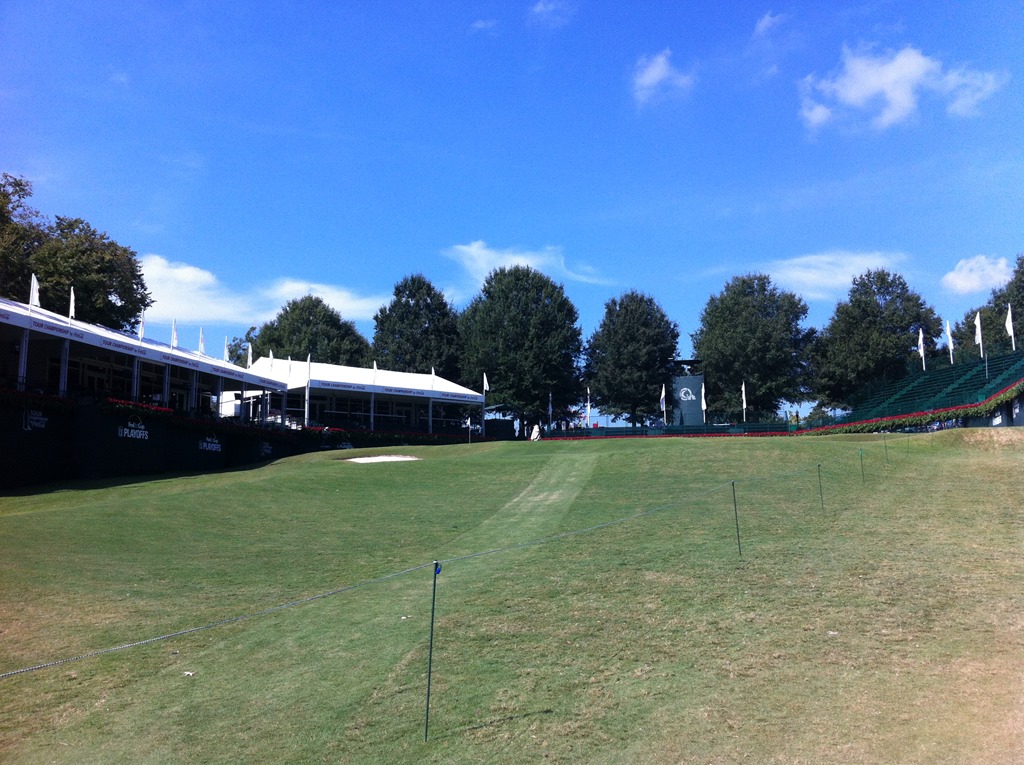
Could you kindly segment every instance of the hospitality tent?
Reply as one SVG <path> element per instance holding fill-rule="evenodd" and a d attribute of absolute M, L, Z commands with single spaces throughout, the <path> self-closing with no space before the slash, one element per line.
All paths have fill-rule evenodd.
<path fill-rule="evenodd" d="M 287 381 L 287 396 L 282 397 L 280 409 L 288 421 L 311 425 L 319 424 L 330 427 L 435 432 L 456 430 L 464 425 L 462 418 L 454 416 L 456 407 L 470 406 L 483 408 L 485 396 L 434 374 L 410 373 L 380 369 L 345 366 L 302 360 L 286 360 L 264 357 L 257 360 L 249 371 L 255 374 Z"/>
<path fill-rule="evenodd" d="M 283 377 L 240 368 L 223 359 L 80 321 L 34 306 L 0 298 L 0 388 L 63 397 L 93 396 L 161 406 L 192 415 L 217 416 L 219 402 L 226 392 L 234 391 L 255 405 L 243 413 L 243 419 L 264 422 L 267 414 L 267 392 L 284 392 L 287 384 Z M 247 397 L 247 391 L 260 391 L 262 398 Z"/>

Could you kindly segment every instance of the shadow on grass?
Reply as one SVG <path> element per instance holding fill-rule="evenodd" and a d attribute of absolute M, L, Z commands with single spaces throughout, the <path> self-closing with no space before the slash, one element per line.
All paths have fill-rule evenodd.
<path fill-rule="evenodd" d="M 484 722 L 450 729 L 440 733 L 431 735 L 430 739 L 447 739 L 464 733 L 497 727 L 509 722 L 537 717 L 544 715 L 549 715 L 554 713 L 553 709 L 542 710 L 514 715 L 509 715 L 488 720 Z"/>
<path fill-rule="evenodd" d="M 286 458 L 277 458 L 240 465 L 210 470 L 202 470 L 129 474 L 118 476 L 91 478 L 78 478 L 13 487 L 0 487 L 0 498 L 34 496 L 67 491 L 113 488 L 124 486 L 183 478 L 246 472 L 260 469 Z"/>

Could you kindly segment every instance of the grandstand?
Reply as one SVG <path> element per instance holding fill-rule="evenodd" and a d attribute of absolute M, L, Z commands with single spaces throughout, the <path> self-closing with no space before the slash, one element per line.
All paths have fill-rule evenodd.
<path fill-rule="evenodd" d="M 851 411 L 842 417 L 842 421 L 849 423 L 937 410 L 982 402 L 1024 378 L 1024 351 L 983 359 L 974 359 L 943 368 L 918 372 L 874 391 L 863 398 L 854 401 Z"/>

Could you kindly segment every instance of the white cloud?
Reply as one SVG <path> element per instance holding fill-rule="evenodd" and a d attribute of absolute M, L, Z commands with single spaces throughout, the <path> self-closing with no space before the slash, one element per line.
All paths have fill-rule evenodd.
<path fill-rule="evenodd" d="M 500 250 L 489 247 L 485 241 L 479 240 L 464 244 L 454 245 L 441 253 L 460 264 L 465 270 L 472 283 L 468 291 L 477 291 L 490 273 L 499 268 L 519 265 L 528 266 L 547 275 L 553 279 L 580 282 L 591 284 L 609 284 L 608 280 L 602 278 L 587 266 L 574 271 L 568 268 L 561 248 L 550 246 L 538 251 L 522 250 L 513 248 Z M 451 294 L 448 296 L 456 302 L 466 299 L 466 294 Z"/>
<path fill-rule="evenodd" d="M 140 258 L 144 279 L 155 303 L 146 313 L 147 321 L 166 323 L 176 320 L 181 324 L 239 324 L 258 325 L 273 318 L 287 301 L 311 294 L 321 298 L 348 320 L 370 320 L 378 308 L 390 300 L 390 295 L 362 296 L 341 287 L 289 278 L 282 278 L 248 292 L 236 292 L 220 282 L 212 272 L 186 263 L 172 262 L 157 254 L 147 254 Z"/>
<path fill-rule="evenodd" d="M 961 116 L 970 116 L 976 113 L 978 104 L 993 94 L 1007 82 L 1009 77 L 1006 73 L 984 72 L 961 69 L 946 73 L 938 88 L 951 99 L 946 111 Z"/>
<path fill-rule="evenodd" d="M 977 293 L 1000 287 L 1007 283 L 1012 276 L 1012 269 L 1006 258 L 997 258 L 979 254 L 971 258 L 961 259 L 951 271 L 943 276 L 940 282 L 944 289 L 957 294 Z"/>
<path fill-rule="evenodd" d="M 319 297 L 332 307 L 339 311 L 344 319 L 353 320 L 371 320 L 379 308 L 391 300 L 392 295 L 361 296 L 343 287 L 289 278 L 281 278 L 259 293 L 274 305 L 274 315 L 287 301 L 309 295 Z"/>
<path fill-rule="evenodd" d="M 497 29 L 498 21 L 494 19 L 480 19 L 473 22 L 470 26 L 470 33 L 492 33 Z"/>
<path fill-rule="evenodd" d="M 528 16 L 531 21 L 553 29 L 568 24 L 576 12 L 576 3 L 563 0 L 537 0 L 529 9 Z"/>
<path fill-rule="evenodd" d="M 881 251 L 863 252 L 833 250 L 820 253 L 810 254 L 772 262 L 766 268 L 774 280 L 784 287 L 796 292 L 808 300 L 832 300 L 848 292 L 854 277 L 874 269 L 892 269 L 907 257 L 902 253 Z"/>
<path fill-rule="evenodd" d="M 764 37 L 773 29 L 782 23 L 786 18 L 784 14 L 773 14 L 769 11 L 759 19 L 755 26 L 753 37 Z"/>
<path fill-rule="evenodd" d="M 633 80 L 633 97 L 639 105 L 644 105 L 656 97 L 688 92 L 696 81 L 693 75 L 685 74 L 671 65 L 670 60 L 672 52 L 667 48 L 653 57 L 641 56 L 635 65 Z"/>
<path fill-rule="evenodd" d="M 911 45 L 900 50 L 876 55 L 869 52 L 856 53 L 844 46 L 842 71 L 833 78 L 818 78 L 812 75 L 801 81 L 801 116 L 809 128 L 816 129 L 841 113 L 854 119 L 859 114 L 871 114 L 871 125 L 879 131 L 908 120 L 916 113 L 920 97 L 926 93 L 936 94 L 947 100 L 947 112 L 963 116 L 974 113 L 978 104 L 990 96 L 1006 82 L 1007 75 L 962 68 L 944 73 L 942 62 L 927 56 Z"/>

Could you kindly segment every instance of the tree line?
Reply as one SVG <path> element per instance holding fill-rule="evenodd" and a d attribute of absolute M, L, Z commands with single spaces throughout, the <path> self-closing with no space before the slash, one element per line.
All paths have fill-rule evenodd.
<path fill-rule="evenodd" d="M 675 404 L 672 378 L 684 370 L 678 357 L 679 329 L 653 297 L 632 289 L 608 301 L 600 325 L 584 340 L 578 311 L 560 284 L 530 267 L 515 266 L 493 270 L 469 305 L 460 312 L 423 274 L 408 275 L 395 285 L 391 301 L 376 312 L 372 341 L 319 297 L 308 295 L 289 301 L 274 318 L 229 343 L 230 359 L 244 365 L 250 352 L 352 366 L 376 365 L 395 371 L 431 373 L 480 391 L 487 374 L 487 402 L 524 421 L 576 417 L 583 402 L 635 425 L 660 419 L 662 390 L 667 409 Z M 795 293 L 781 289 L 764 273 L 736 276 L 706 302 L 692 338 L 693 356 L 685 370 L 705 374 L 705 400 L 709 411 L 735 414 L 741 410 L 741 387 L 753 418 L 772 418 L 785 402 L 817 401 L 822 408 L 847 408 L 865 386 L 889 384 L 920 364 L 919 339 L 930 365 L 948 364 L 948 341 L 937 313 L 899 274 L 878 268 L 855 277 L 847 294 L 822 330 L 806 327 L 807 303 Z M 78 287 L 77 318 L 124 331 L 134 331 L 142 311 L 152 303 L 135 253 L 76 217 L 49 220 L 27 205 L 32 185 L 5 173 L 0 181 L 0 295 L 20 301 L 28 294 L 31 273 L 39 277 L 41 306 L 60 312 L 68 308 L 71 286 Z M 978 356 L 975 319 L 979 316 L 987 353 L 1010 351 L 1012 342 L 1004 328 L 1007 308 L 1024 317 L 1024 255 L 1019 256 L 1011 279 L 949 329 L 957 355 Z"/>

